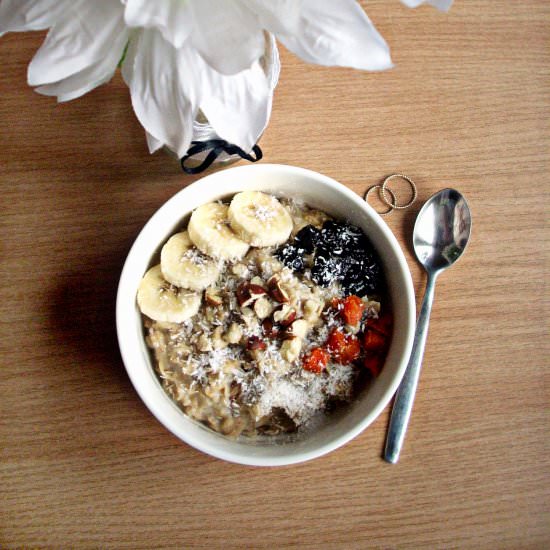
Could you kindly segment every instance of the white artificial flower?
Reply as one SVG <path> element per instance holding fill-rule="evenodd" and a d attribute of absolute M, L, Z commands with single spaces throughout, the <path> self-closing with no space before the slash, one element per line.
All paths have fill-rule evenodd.
<path fill-rule="evenodd" d="M 57 97 L 58 101 L 67 101 L 79 97 L 111 79 L 122 59 L 122 74 L 130 90 L 133 108 L 146 133 L 151 152 L 166 145 L 181 157 L 186 153 L 193 135 L 193 123 L 200 109 L 220 137 L 249 151 L 267 124 L 271 106 L 271 90 L 259 61 L 266 48 L 265 30 L 271 33 L 287 48 L 307 62 L 330 66 L 343 66 L 366 70 L 383 70 L 392 67 L 388 46 L 355 0 L 145 0 L 0 0 L 0 32 L 49 29 L 47 37 L 28 67 L 28 83 L 40 93 Z M 453 0 L 426 0 L 440 9 L 447 9 Z M 401 0 L 412 8 L 425 0 Z"/>
<path fill-rule="evenodd" d="M 411 8 L 415 8 L 424 3 L 430 4 L 439 9 L 443 11 L 447 11 L 451 6 L 454 0 L 401 0 L 404 4 Z"/>

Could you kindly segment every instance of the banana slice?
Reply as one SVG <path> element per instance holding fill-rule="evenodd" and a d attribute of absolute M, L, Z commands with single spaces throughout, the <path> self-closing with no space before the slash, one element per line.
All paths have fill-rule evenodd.
<path fill-rule="evenodd" d="M 248 250 L 249 245 L 238 237 L 232 230 L 229 224 L 227 214 L 228 209 L 227 205 L 216 203 L 209 203 L 196 208 L 191 216 L 188 226 L 188 233 L 191 240 L 196 247 L 202 252 L 216 259 L 227 260 L 235 260 L 243 258 Z"/>
<path fill-rule="evenodd" d="M 211 258 L 206 256 L 194 246 L 187 231 L 174 234 L 163 247 L 161 251 L 161 269 L 163 277 L 170 283 L 177 286 L 197 291 L 200 291 L 215 283 L 220 273 L 218 263 Z"/>
<path fill-rule="evenodd" d="M 146 315 L 154 320 L 162 322 L 180 323 L 193 316 L 198 312 L 201 302 L 201 295 L 195 292 L 188 290 L 181 289 L 170 284 L 163 278 L 160 265 L 150 268 L 143 278 L 138 288 L 137 299 L 140 310 Z"/>
<path fill-rule="evenodd" d="M 228 210 L 229 221 L 234 232 L 243 240 L 256 247 L 262 247 L 278 245 L 287 241 L 293 228 L 292 218 L 286 208 L 273 196 L 258 191 L 246 191 L 237 194 L 233 197 Z"/>

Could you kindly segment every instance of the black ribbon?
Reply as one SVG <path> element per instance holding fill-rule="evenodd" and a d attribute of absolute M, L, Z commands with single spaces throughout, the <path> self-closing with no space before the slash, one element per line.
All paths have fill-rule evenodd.
<path fill-rule="evenodd" d="M 184 172 L 188 174 L 197 174 L 207 169 L 217 159 L 220 154 L 224 152 L 230 155 L 238 155 L 242 158 L 251 162 L 256 162 L 262 159 L 263 153 L 258 145 L 254 145 L 252 151 L 255 156 L 247 153 L 241 148 L 222 139 L 213 139 L 205 141 L 192 141 L 191 145 L 186 154 L 181 160 L 181 166 Z M 211 150 L 204 160 L 199 166 L 193 167 L 186 166 L 185 162 L 192 157 L 207 150 Z"/>

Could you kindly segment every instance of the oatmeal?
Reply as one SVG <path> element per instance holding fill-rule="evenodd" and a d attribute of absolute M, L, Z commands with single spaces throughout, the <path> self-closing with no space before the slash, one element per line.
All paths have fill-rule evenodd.
<path fill-rule="evenodd" d="M 143 278 L 138 294 L 138 303 L 144 317 L 147 344 L 153 352 L 156 368 L 165 390 L 187 415 L 217 431 L 230 436 L 293 432 L 308 425 L 315 416 L 352 399 L 370 377 L 376 376 L 382 365 L 391 335 L 391 317 L 383 300 L 384 288 L 380 263 L 372 246 L 360 229 L 296 202 L 281 200 L 260 192 L 244 192 L 235 195 L 229 204 L 211 203 L 195 209 L 186 228 L 169 239 L 162 249 L 160 265 L 153 266 Z"/>

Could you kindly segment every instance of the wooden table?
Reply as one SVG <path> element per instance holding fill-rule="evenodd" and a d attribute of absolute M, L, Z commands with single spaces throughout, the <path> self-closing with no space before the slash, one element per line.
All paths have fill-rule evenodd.
<path fill-rule="evenodd" d="M 271 123 L 261 143 L 266 161 L 307 167 L 338 179 L 360 194 L 390 173 L 401 171 L 416 180 L 420 199 L 408 210 L 386 218 L 404 248 L 420 302 L 426 278 L 410 253 L 410 235 L 415 216 L 423 201 L 445 185 L 463 191 L 474 213 L 473 239 L 463 259 L 439 280 L 420 385 L 402 458 L 396 466 L 381 460 L 389 410 L 353 442 L 321 459 L 291 467 L 259 469 L 226 463 L 195 451 L 167 432 L 143 405 L 129 381 L 118 352 L 114 322 L 115 288 L 125 256 L 139 229 L 162 203 L 198 177 L 188 177 L 162 152 L 150 157 L 120 76 L 76 102 L 58 105 L 26 87 L 26 67 L 44 34 L 8 34 L 0 40 L 1 246 L 1 448 L 0 547 L 256 548 L 548 548 L 550 544 L 550 475 L 548 361 L 548 192 L 550 140 L 550 4 L 546 1 L 458 0 L 447 16 L 427 7 L 411 10 L 396 2 L 371 1 L 368 13 L 391 46 L 396 69 L 379 74 L 309 66 L 285 52 Z"/>

